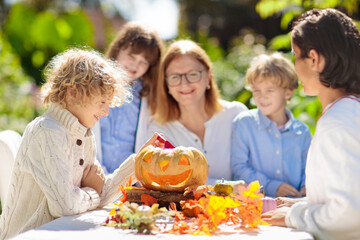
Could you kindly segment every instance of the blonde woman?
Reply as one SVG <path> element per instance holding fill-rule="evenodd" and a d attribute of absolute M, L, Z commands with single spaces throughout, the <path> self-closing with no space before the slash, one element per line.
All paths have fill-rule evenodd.
<path fill-rule="evenodd" d="M 209 178 L 207 184 L 214 184 L 216 180 L 222 178 L 232 180 L 230 165 L 230 153 L 231 123 L 235 115 L 242 111 L 247 110 L 246 106 L 239 102 L 230 102 L 221 100 L 216 83 L 213 77 L 210 59 L 202 48 L 194 42 L 189 40 L 180 40 L 171 44 L 164 56 L 160 70 L 160 76 L 157 87 L 157 106 L 153 121 L 150 123 L 148 136 L 150 136 L 155 132 L 162 133 L 171 142 L 176 146 L 190 146 L 199 149 L 205 156 L 209 165 Z"/>

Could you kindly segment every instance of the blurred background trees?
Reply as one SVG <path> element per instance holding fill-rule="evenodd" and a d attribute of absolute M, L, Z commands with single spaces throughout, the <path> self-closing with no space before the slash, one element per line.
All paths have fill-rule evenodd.
<path fill-rule="evenodd" d="M 119 9 L 115 4 L 122 4 L 128 8 L 135 7 L 134 3 L 145 0 L 71 0 L 0 0 L 0 130 L 12 129 L 22 133 L 27 123 L 45 111 L 38 97 L 38 88 L 43 84 L 42 70 L 51 57 L 71 47 L 90 47 L 103 52 L 123 23 L 127 21 L 128 11 Z M 230 100 L 237 100 L 243 102 L 250 108 L 254 107 L 250 92 L 244 88 L 244 78 L 248 65 L 253 57 L 259 54 L 274 51 L 281 51 L 291 60 L 290 47 L 290 38 L 288 34 L 291 28 L 291 20 L 305 11 L 314 8 L 324 8 L 331 7 L 340 9 L 355 19 L 359 19 L 359 2 L 354 0 L 197 0 L 171 0 L 177 3 L 179 15 L 176 38 L 189 38 L 199 43 L 207 52 L 213 62 L 214 72 L 223 98 Z M 321 113 L 321 107 L 319 101 L 315 98 L 305 97 L 301 87 L 296 92 L 289 105 L 295 116 L 308 124 L 313 133 L 316 121 Z M 166 0 L 151 0 L 163 4 Z"/>

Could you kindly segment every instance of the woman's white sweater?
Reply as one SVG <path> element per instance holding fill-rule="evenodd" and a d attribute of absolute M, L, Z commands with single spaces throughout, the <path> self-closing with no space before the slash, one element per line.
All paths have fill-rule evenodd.
<path fill-rule="evenodd" d="M 99 196 L 95 190 L 87 187 L 80 188 L 84 167 L 94 165 L 96 153 L 95 141 L 92 131 L 80 124 L 77 118 L 68 111 L 57 104 L 52 103 L 46 113 L 32 121 L 26 128 L 16 159 L 6 202 L 3 205 L 3 212 L 0 219 L 0 240 L 39 226 L 65 215 L 78 214 L 107 204 L 117 199 L 121 193 L 118 185 L 125 185 L 130 176 L 135 181 L 134 166 L 134 155 L 130 156 L 113 174 L 107 176 L 101 195 Z"/>

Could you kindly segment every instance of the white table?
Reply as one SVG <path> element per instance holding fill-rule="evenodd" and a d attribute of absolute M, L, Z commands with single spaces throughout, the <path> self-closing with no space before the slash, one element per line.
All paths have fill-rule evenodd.
<path fill-rule="evenodd" d="M 23 240 L 58 240 L 63 239 L 67 240 L 76 239 L 83 240 L 96 239 L 100 240 L 121 239 L 172 239 L 208 239 L 209 236 L 176 235 L 172 234 L 160 233 L 155 232 L 150 235 L 136 234 L 136 230 L 124 230 L 106 226 L 102 226 L 109 212 L 109 208 L 107 209 L 100 209 L 88 212 L 78 215 L 61 217 L 38 228 L 26 232 L 16 236 L 12 239 Z M 284 240 L 309 239 L 314 239 L 312 235 L 306 232 L 298 231 L 293 229 L 273 226 L 260 226 L 260 230 L 250 232 L 239 229 L 233 226 L 225 226 L 221 225 L 221 232 L 211 236 L 211 239 L 235 239 L 239 240 L 246 239 L 261 239 L 265 240 L 272 239 Z"/>

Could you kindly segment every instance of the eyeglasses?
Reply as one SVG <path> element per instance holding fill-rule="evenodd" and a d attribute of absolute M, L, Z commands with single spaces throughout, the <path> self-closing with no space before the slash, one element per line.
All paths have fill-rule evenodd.
<path fill-rule="evenodd" d="M 201 73 L 205 70 L 201 70 L 199 71 L 191 71 L 187 73 L 183 74 L 174 74 L 167 77 L 166 78 L 167 83 L 169 87 L 172 87 L 180 85 L 182 81 L 182 76 L 185 76 L 186 81 L 189 83 L 195 83 L 200 81 L 201 79 Z"/>

